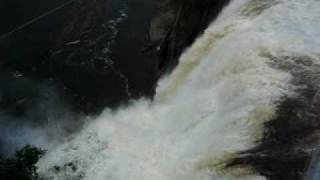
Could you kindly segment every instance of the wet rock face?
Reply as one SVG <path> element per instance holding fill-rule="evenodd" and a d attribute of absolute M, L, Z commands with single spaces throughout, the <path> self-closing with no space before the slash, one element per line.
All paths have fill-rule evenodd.
<path fill-rule="evenodd" d="M 115 32 L 117 23 L 113 18 L 114 14 L 109 14 L 108 11 L 111 2 L 104 0 L 97 0 L 93 1 L 81 1 L 67 11 L 65 16 L 69 18 L 63 25 L 58 40 L 52 45 L 54 45 L 38 65 L 34 69 L 39 76 L 54 79 L 64 84 L 66 92 L 72 97 L 74 106 L 78 110 L 88 113 L 95 113 L 107 106 L 114 106 L 128 97 L 126 86 L 127 82 L 118 72 L 115 68 L 113 62 L 109 57 L 110 45 L 116 36 Z"/>
<path fill-rule="evenodd" d="M 59 82 L 59 90 L 68 96 L 76 110 L 84 111 L 89 113 L 96 112 L 106 106 L 111 106 L 117 104 L 122 100 L 127 97 L 126 87 L 123 77 L 119 77 L 119 73 L 115 70 L 110 61 L 102 57 L 101 53 L 112 39 L 116 29 L 110 29 L 110 20 L 114 18 L 114 14 L 110 13 L 112 6 L 111 1 L 103 0 L 79 0 L 75 1 L 59 0 L 47 2 L 33 0 L 27 4 L 21 1 L 14 1 L 7 3 L 1 2 L 8 11 L 3 11 L 4 17 L 10 16 L 9 21 L 5 21 L 1 26 L 1 31 L 5 36 L 0 39 L 0 50 L 1 66 L 2 72 L 6 72 L 8 77 L 13 76 L 16 72 L 21 76 L 14 78 L 18 81 L 22 78 L 32 79 L 36 83 L 41 83 L 48 80 Z M 21 24 L 28 22 L 44 14 L 44 16 L 18 31 L 11 34 L 6 35 L 6 33 L 19 28 Z M 53 13 L 51 9 L 56 9 Z"/>
<path fill-rule="evenodd" d="M 48 2 L 33 0 L 26 2 L 18 0 L 7 2 L 0 2 L 0 8 L 6 11 L 1 11 L 2 17 L 10 17 L 3 20 L 0 30 L 2 34 L 11 31 L 34 18 L 47 13 L 56 7 L 60 8 L 16 32 L 0 39 L 0 69 L 4 72 L 8 72 L 8 77 L 18 73 L 22 76 L 40 83 L 48 80 L 58 82 L 61 93 L 68 97 L 75 110 L 83 111 L 87 113 L 96 113 L 107 107 L 116 107 L 120 102 L 125 102 L 130 98 L 138 98 L 142 96 L 152 97 L 158 79 L 164 71 L 177 64 L 177 59 L 185 48 L 190 45 L 195 39 L 217 15 L 230 0 L 180 1 L 173 0 L 157 1 L 131 0 L 127 1 L 119 0 L 79 0 L 70 2 L 66 0 L 55 0 Z M 127 5 L 126 10 L 128 14 L 119 14 L 119 10 L 125 10 L 123 4 Z M 153 10 L 156 5 L 158 9 L 157 14 L 152 20 L 154 14 Z M 151 45 L 143 47 L 149 40 Z"/>
<path fill-rule="evenodd" d="M 191 45 L 198 36 L 202 34 L 207 27 L 217 16 L 221 11 L 231 0 L 205 0 L 201 1 L 195 0 L 189 0 L 185 1 L 179 0 L 166 0 L 158 3 L 158 16 L 155 17 L 153 22 L 151 26 L 150 34 L 150 38 L 156 45 L 159 57 L 159 68 L 165 71 L 167 71 L 163 69 L 172 69 L 178 62 L 178 58 L 185 48 Z"/>
<path fill-rule="evenodd" d="M 154 79 L 156 72 L 154 57 L 141 52 L 142 47 L 147 41 L 149 26 L 153 9 L 153 2 L 141 0 L 78 0 L 72 1 L 56 0 L 54 4 L 36 0 L 32 0 L 28 5 L 17 0 L 5 6 L 9 9 L 19 11 L 12 13 L 8 10 L 4 13 L 4 17 L 14 14 L 9 22 L 4 21 L 1 32 L 6 33 L 41 15 L 47 14 L 18 31 L 11 34 L 5 34 L 0 40 L 0 48 L 1 70 L 5 69 L 9 76 L 17 72 L 23 76 L 40 82 L 50 80 L 60 83 L 59 89 L 68 96 L 75 110 L 90 113 L 96 113 L 107 107 L 115 107 L 131 98 L 138 98 L 145 95 L 150 95 L 152 91 L 151 85 Z M 37 13 L 27 14 L 28 8 Z M 57 7 L 60 7 L 55 12 L 50 12 Z M 25 8 L 18 8 L 24 4 Z M 10 21 L 17 22 L 10 25 Z M 27 18 L 21 19 L 25 14 Z"/>

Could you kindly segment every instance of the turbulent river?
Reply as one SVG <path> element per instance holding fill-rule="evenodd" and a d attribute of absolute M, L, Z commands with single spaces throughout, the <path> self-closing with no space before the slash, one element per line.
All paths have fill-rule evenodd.
<path fill-rule="evenodd" d="M 160 80 L 155 97 L 152 101 L 143 99 L 137 100 L 127 106 L 114 111 L 106 109 L 103 113 L 86 124 L 85 128 L 68 140 L 53 148 L 38 162 L 40 176 L 48 179 L 63 180 L 83 179 L 88 180 L 217 180 L 228 179 L 260 180 L 267 179 L 249 167 L 225 168 L 225 164 L 240 152 L 253 148 L 258 140 L 262 138 L 264 129 L 263 124 L 276 116 L 278 102 L 284 97 L 292 97 L 296 96 L 297 89 L 301 88 L 298 83 L 294 83 L 296 71 L 315 72 L 320 68 L 320 0 L 233 0 L 222 12 L 219 16 L 180 58 L 180 62 L 173 72 Z M 289 57 L 304 57 L 301 61 Z"/>

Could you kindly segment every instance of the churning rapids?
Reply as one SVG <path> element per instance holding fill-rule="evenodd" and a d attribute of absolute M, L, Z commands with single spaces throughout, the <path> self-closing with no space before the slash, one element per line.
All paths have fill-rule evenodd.
<path fill-rule="evenodd" d="M 304 67 L 308 69 L 319 67 L 320 61 L 320 0 L 233 0 L 222 12 L 216 21 L 212 23 L 204 33 L 180 58 L 180 63 L 172 73 L 160 81 L 154 101 L 142 99 L 134 102 L 127 107 L 120 108 L 116 111 L 107 110 L 94 120 L 90 121 L 85 128 L 71 139 L 51 150 L 38 162 L 39 172 L 45 179 L 66 180 L 80 179 L 91 180 L 208 180 L 233 179 L 254 180 L 267 179 L 247 167 L 224 168 L 225 163 L 234 157 L 237 153 L 254 147 L 256 142 L 261 138 L 264 130 L 263 123 L 273 118 L 276 114 L 277 104 L 282 97 L 290 97 L 295 96 L 295 91 L 299 86 L 291 82 L 294 78 L 292 71 L 279 68 L 278 64 L 293 64 L 300 68 L 303 64 L 284 57 L 307 57 L 312 62 L 312 66 Z"/>

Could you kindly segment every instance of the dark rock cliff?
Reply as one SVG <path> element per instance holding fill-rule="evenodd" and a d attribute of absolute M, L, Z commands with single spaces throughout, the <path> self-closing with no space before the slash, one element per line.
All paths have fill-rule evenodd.
<path fill-rule="evenodd" d="M 66 50 L 64 54 L 59 57 L 59 60 L 53 55 L 61 49 L 75 48 L 66 46 L 68 42 L 81 39 L 92 39 L 96 38 L 101 30 L 100 26 L 106 21 L 106 8 L 107 2 L 104 0 L 96 0 L 90 1 L 80 0 L 76 1 L 54 0 L 47 2 L 32 0 L 27 2 L 15 0 L 7 3 L 3 3 L 2 9 L 7 10 L 1 12 L 5 19 L 1 25 L 0 54 L 1 84 L 6 87 L 6 81 L 16 85 L 14 91 L 22 92 L 22 96 L 15 101 L 17 94 L 9 94 L 0 89 L 0 93 L 5 97 L 5 101 L 0 101 L 0 104 L 6 104 L 6 102 L 20 101 L 22 99 L 33 101 L 34 97 L 29 95 L 29 88 L 23 88 L 19 85 L 22 78 L 31 81 L 34 87 L 47 81 L 55 81 L 59 88 L 62 94 L 70 94 L 75 96 L 83 88 L 72 84 L 74 83 L 78 84 L 83 83 L 82 86 L 86 88 L 85 79 L 81 78 L 86 76 L 85 72 L 89 72 L 89 67 L 80 66 L 83 61 L 89 60 L 84 58 L 72 62 L 69 57 L 72 56 L 72 50 Z M 79 104 L 79 98 L 70 97 L 71 101 L 75 100 L 75 104 Z M 18 103 L 24 110 L 24 103 Z M 12 103 L 12 108 L 17 107 Z M 71 89 L 67 93 L 65 89 Z M 74 42 L 68 46 L 74 45 Z M 77 78 L 73 77 L 78 74 Z M 10 110 L 11 104 L 8 108 Z"/>
<path fill-rule="evenodd" d="M 200 1 L 194 0 L 186 1 L 168 0 L 160 2 L 140 0 L 131 0 L 127 1 L 119 0 L 77 0 L 73 1 L 61 0 L 53 0 L 47 3 L 42 1 L 34 0 L 27 3 L 17 0 L 7 3 L 1 2 L 2 17 L 11 17 L 3 20 L 0 30 L 2 34 L 0 41 L 0 70 L 10 79 L 30 79 L 36 84 L 45 81 L 51 81 L 57 84 L 61 90 L 60 94 L 64 94 L 75 109 L 89 113 L 96 113 L 107 107 L 115 107 L 131 98 L 138 98 L 142 96 L 153 96 L 157 81 L 162 74 L 176 65 L 178 58 L 185 48 L 193 43 L 194 39 L 197 38 L 230 0 L 208 0 Z M 8 35 L 6 33 L 16 29 L 21 25 L 47 13 L 48 14 L 20 30 Z M 19 101 L 9 95 L 5 95 L 10 102 Z M 33 99 L 27 95 L 19 99 Z M 53 12 L 49 12 L 56 7 L 61 7 Z M 127 13 L 121 14 L 121 9 Z"/>
<path fill-rule="evenodd" d="M 163 73 L 171 69 L 177 65 L 179 56 L 185 49 L 187 47 L 191 45 L 197 37 L 201 35 L 208 26 L 218 15 L 222 10 L 231 0 L 204 0 L 200 1 L 196 0 L 166 0 L 158 3 L 158 15 L 154 19 L 150 29 L 150 38 L 152 43 L 148 46 L 157 53 L 159 60 L 159 76 Z"/>

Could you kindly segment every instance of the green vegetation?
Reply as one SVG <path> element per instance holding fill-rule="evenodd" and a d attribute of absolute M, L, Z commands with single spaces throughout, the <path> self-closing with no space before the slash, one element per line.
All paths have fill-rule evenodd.
<path fill-rule="evenodd" d="M 40 180 L 36 170 L 37 169 L 36 164 L 41 157 L 45 154 L 45 150 L 33 147 L 29 145 L 27 145 L 21 149 L 16 151 L 14 155 L 14 156 L 6 158 L 1 156 L 0 157 L 0 178 L 4 180 Z"/>

